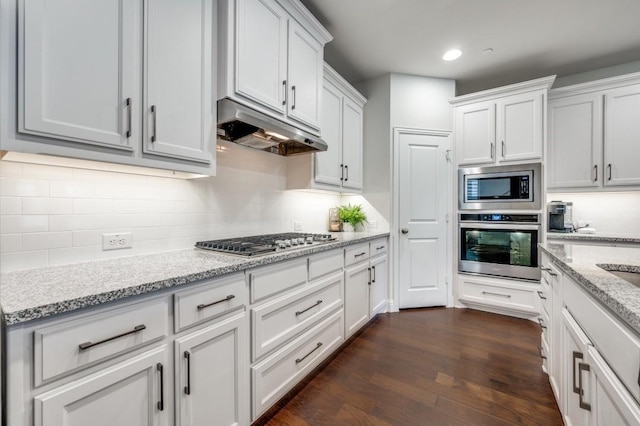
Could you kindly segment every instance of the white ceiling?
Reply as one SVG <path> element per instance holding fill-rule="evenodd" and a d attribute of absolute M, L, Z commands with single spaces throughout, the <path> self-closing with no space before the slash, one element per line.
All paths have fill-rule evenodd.
<path fill-rule="evenodd" d="M 353 83 L 392 72 L 455 79 L 459 94 L 470 92 L 554 74 L 563 76 L 640 60 L 640 0 L 301 0 L 335 38 L 325 49 L 325 59 L 348 80 Z M 446 62 L 440 58 L 449 48 L 460 48 L 464 55 L 456 61 Z M 494 48 L 493 54 L 482 54 L 485 48 Z"/>

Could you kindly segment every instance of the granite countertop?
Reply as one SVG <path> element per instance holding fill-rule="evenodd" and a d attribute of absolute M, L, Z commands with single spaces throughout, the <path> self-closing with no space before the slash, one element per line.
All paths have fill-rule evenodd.
<path fill-rule="evenodd" d="M 547 232 L 547 239 L 552 240 L 561 240 L 576 241 L 595 242 L 616 243 L 635 244 L 640 244 L 640 236 L 630 236 L 627 234 L 588 234 L 573 232 L 575 233 L 559 233 Z"/>
<path fill-rule="evenodd" d="M 247 258 L 195 249 L 190 249 L 154 254 L 136 256 L 12 272 L 0 275 L 0 301 L 7 325 L 11 325 L 142 294 L 261 266 L 388 236 L 389 232 L 332 233 L 338 240 L 331 243 Z"/>
<path fill-rule="evenodd" d="M 629 267 L 623 269 L 629 272 L 640 272 L 640 247 L 615 247 L 591 245 L 548 242 L 540 245 L 541 249 L 551 257 L 559 267 L 580 284 L 593 296 L 640 335 L 640 288 L 601 268 L 596 265 L 611 266 L 616 270 L 616 265 L 625 265 Z"/>

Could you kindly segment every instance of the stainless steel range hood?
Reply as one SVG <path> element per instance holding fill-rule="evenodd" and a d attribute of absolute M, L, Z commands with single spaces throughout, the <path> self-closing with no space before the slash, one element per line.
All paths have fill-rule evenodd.
<path fill-rule="evenodd" d="M 317 152 L 327 150 L 328 146 L 321 138 L 312 135 L 291 125 L 272 118 L 228 98 L 218 100 L 217 106 L 218 112 L 218 138 L 237 143 L 241 145 L 263 150 L 268 152 L 285 156 Z"/>

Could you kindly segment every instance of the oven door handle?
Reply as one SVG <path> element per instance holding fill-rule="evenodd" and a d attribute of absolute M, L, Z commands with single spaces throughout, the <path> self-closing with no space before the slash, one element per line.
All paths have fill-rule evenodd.
<path fill-rule="evenodd" d="M 492 223 L 490 224 L 478 222 L 460 222 L 459 225 L 460 229 L 466 228 L 475 229 L 502 230 L 530 230 L 535 231 L 540 230 L 541 225 L 537 224 L 511 224 L 507 223 L 497 224 Z"/>

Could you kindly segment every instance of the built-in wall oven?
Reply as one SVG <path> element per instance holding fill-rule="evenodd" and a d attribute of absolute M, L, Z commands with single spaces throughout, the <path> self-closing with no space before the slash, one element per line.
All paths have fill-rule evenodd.
<path fill-rule="evenodd" d="M 460 213 L 459 218 L 459 253 L 458 268 L 460 272 L 473 273 L 535 281 L 540 279 L 540 271 L 538 267 L 538 244 L 541 226 L 539 214 L 483 213 Z"/>

